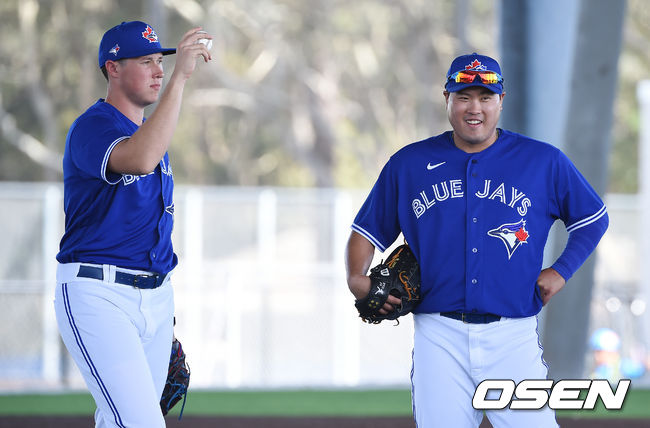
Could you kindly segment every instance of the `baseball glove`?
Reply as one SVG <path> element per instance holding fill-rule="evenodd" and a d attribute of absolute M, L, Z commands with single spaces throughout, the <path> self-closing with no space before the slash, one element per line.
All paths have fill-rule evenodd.
<path fill-rule="evenodd" d="M 174 338 L 172 344 L 169 368 L 166 382 L 161 399 L 160 404 L 163 415 L 167 414 L 175 404 L 183 398 L 183 403 L 179 417 L 181 419 L 186 399 L 190 376 L 190 370 L 185 360 L 186 356 L 178 339 Z"/>
<path fill-rule="evenodd" d="M 420 301 L 420 271 L 418 262 L 410 248 L 406 243 L 395 249 L 389 256 L 386 261 L 379 264 L 372 268 L 370 273 L 371 287 L 367 296 L 356 300 L 355 305 L 363 322 L 377 324 L 386 319 L 395 320 L 399 317 L 410 313 Z M 401 300 L 401 304 L 388 314 L 380 314 L 379 311 L 387 300 L 389 295 L 393 295 Z"/>

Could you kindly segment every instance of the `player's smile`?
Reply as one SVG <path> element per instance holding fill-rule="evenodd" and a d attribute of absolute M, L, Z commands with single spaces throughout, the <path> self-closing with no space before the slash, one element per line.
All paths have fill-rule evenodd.
<path fill-rule="evenodd" d="M 454 143 L 462 150 L 468 152 L 477 152 L 489 147 L 496 139 L 496 128 L 500 115 L 503 95 L 498 95 L 483 87 L 470 87 L 453 93 L 445 92 L 448 116 L 454 132 Z"/>

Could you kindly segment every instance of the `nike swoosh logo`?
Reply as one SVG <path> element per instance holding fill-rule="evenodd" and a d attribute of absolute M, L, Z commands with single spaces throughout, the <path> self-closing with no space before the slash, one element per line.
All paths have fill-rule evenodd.
<path fill-rule="evenodd" d="M 428 163 L 427 168 L 427 170 L 432 170 L 446 163 L 447 162 L 443 162 L 433 165 L 430 164 L 432 163 Z"/>

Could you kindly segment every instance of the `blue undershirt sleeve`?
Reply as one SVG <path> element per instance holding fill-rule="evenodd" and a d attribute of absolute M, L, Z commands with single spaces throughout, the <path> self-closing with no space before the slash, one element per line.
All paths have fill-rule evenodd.
<path fill-rule="evenodd" d="M 567 281 L 578 269 L 586 260 L 596 247 L 608 227 L 609 221 L 606 211 L 598 220 L 583 227 L 577 228 L 570 232 L 567 243 L 563 252 L 551 267 L 555 270 Z"/>

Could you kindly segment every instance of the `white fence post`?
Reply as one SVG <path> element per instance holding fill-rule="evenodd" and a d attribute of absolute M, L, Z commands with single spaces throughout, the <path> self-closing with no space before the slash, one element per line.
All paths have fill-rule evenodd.
<path fill-rule="evenodd" d="M 271 377 L 270 368 L 270 362 L 272 358 L 273 344 L 269 342 L 270 333 L 263 330 L 273 323 L 270 312 L 270 301 L 269 296 L 272 280 L 276 278 L 275 259 L 277 239 L 277 196 L 276 191 L 269 189 L 264 189 L 259 192 L 257 219 L 258 254 L 259 278 L 256 282 L 257 289 L 260 294 L 260 332 L 259 353 L 261 357 L 259 370 L 262 385 L 268 385 Z"/>
<path fill-rule="evenodd" d="M 43 213 L 42 217 L 43 237 L 42 247 L 43 267 L 43 294 L 42 299 L 43 321 L 42 376 L 46 383 L 56 385 L 61 382 L 61 347 L 54 309 L 54 294 L 56 283 L 56 256 L 60 238 L 60 224 L 62 208 L 62 196 L 59 186 L 51 185 L 46 188 L 43 197 Z"/>
<path fill-rule="evenodd" d="M 334 385 L 353 386 L 359 384 L 361 359 L 360 350 L 360 322 L 355 312 L 352 303 L 354 298 L 347 288 L 344 267 L 345 246 L 351 230 L 350 226 L 352 222 L 352 202 L 349 194 L 341 191 L 335 193 L 333 231 L 334 238 L 333 259 L 334 282 L 334 322 L 333 327 L 337 333 L 333 335 L 333 381 Z"/>
<path fill-rule="evenodd" d="M 175 293 L 178 297 L 182 296 L 182 300 L 176 297 L 176 305 L 187 308 L 193 308 L 193 310 L 184 310 L 182 319 L 178 318 L 179 328 L 185 334 L 179 337 L 187 351 L 190 364 L 192 360 L 197 361 L 197 368 L 205 365 L 198 361 L 209 357 L 208 352 L 193 352 L 193 345 L 202 344 L 205 339 L 201 334 L 203 330 L 202 317 L 204 313 L 203 298 L 203 262 L 204 258 L 203 251 L 203 214 L 204 208 L 203 191 L 197 187 L 188 187 L 185 192 L 182 211 L 184 217 L 183 256 L 181 269 L 184 273 L 183 278 L 184 283 L 182 290 L 176 288 Z"/>

